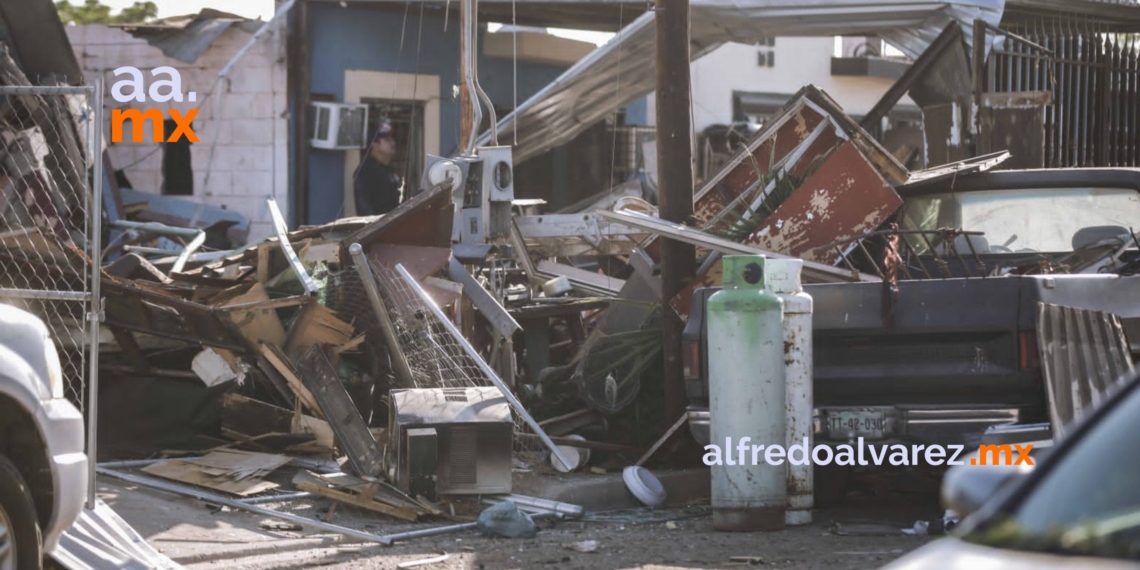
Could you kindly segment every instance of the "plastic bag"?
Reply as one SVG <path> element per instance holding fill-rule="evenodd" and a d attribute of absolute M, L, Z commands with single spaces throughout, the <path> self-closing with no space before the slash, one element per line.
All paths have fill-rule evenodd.
<path fill-rule="evenodd" d="M 537 528 L 533 519 L 526 513 L 518 510 L 517 505 L 510 501 L 505 501 L 487 508 L 479 516 L 477 522 L 477 529 L 486 536 L 508 538 L 531 538 L 537 535 Z"/>

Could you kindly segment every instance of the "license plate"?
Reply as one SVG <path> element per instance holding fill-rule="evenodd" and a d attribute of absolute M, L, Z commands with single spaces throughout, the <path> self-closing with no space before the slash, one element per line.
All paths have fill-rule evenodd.
<path fill-rule="evenodd" d="M 883 439 L 886 426 L 885 414 L 881 411 L 860 410 L 862 411 L 837 411 L 829 412 L 827 416 L 830 435 L 834 438 L 853 438 L 862 437 L 866 439 Z"/>

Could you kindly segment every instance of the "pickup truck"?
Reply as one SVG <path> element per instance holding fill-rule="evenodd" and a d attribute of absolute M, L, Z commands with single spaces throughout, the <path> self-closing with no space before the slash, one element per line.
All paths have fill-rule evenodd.
<path fill-rule="evenodd" d="M 88 459 L 84 451 L 84 427 L 82 414 L 65 398 L 61 367 L 55 347 L 43 322 L 32 314 L 12 306 L 0 304 L 0 570 L 39 570 L 45 553 L 54 549 L 63 533 L 75 522 L 83 508 L 86 496 Z"/>
<path fill-rule="evenodd" d="M 983 172 L 898 188 L 904 204 L 891 220 L 899 225 L 900 250 L 911 255 L 898 274 L 897 291 L 886 290 L 884 283 L 860 282 L 804 285 L 813 300 L 815 438 L 818 443 L 844 443 L 858 437 L 883 442 L 900 441 L 976 446 L 987 427 L 1002 424 L 1041 424 L 1049 421 L 1045 387 L 1039 362 L 1036 332 L 1037 302 L 1113 313 L 1121 317 L 1133 354 L 1140 353 L 1140 253 L 1132 228 L 1140 223 L 1140 169 L 1068 169 Z M 718 288 L 706 288 L 695 294 L 684 335 L 685 378 L 690 401 L 690 426 L 698 440 L 707 440 L 708 372 L 705 302 Z M 863 268 L 870 271 L 883 267 L 881 252 L 868 238 Z M 938 242 L 937 235 L 954 244 L 957 255 L 943 255 L 951 244 Z M 873 270 L 867 258 L 880 260 Z"/>

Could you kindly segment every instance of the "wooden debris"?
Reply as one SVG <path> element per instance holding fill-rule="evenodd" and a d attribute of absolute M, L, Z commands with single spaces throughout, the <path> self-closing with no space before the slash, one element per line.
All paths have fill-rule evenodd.
<path fill-rule="evenodd" d="M 286 456 L 226 449 L 213 451 L 201 458 L 184 460 L 180 459 L 171 459 L 159 462 L 143 468 L 144 472 L 161 477 L 201 486 L 240 496 L 246 496 L 263 492 L 276 488 L 277 484 L 261 479 L 266 475 L 291 461 Z"/>
<path fill-rule="evenodd" d="M 285 381 L 301 403 L 321 419 L 326 419 L 314 396 L 302 381 L 287 357 L 276 346 L 269 344 L 262 344 L 261 349 L 263 357 Z"/>
<path fill-rule="evenodd" d="M 309 492 L 347 504 L 378 512 L 401 519 L 414 522 L 420 517 L 421 510 L 405 505 L 394 505 L 387 495 L 390 491 L 385 488 L 381 494 L 381 483 L 368 483 L 358 479 L 347 485 L 341 485 L 308 471 L 301 471 L 293 479 L 293 485 L 299 490 Z"/>
<path fill-rule="evenodd" d="M 284 353 L 295 358 L 316 344 L 324 344 L 336 347 L 348 344 L 353 339 L 354 327 L 337 317 L 335 313 L 327 307 L 318 303 L 310 303 L 302 311 L 294 323 L 287 340 L 284 345 Z"/>

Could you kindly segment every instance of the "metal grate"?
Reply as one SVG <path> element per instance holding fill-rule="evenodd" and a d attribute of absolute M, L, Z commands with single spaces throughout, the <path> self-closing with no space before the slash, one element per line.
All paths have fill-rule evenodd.
<path fill-rule="evenodd" d="M 475 429 L 468 427 L 454 427 L 449 432 L 448 483 L 452 486 L 460 486 L 475 485 L 477 481 L 478 445 L 478 433 Z"/>

